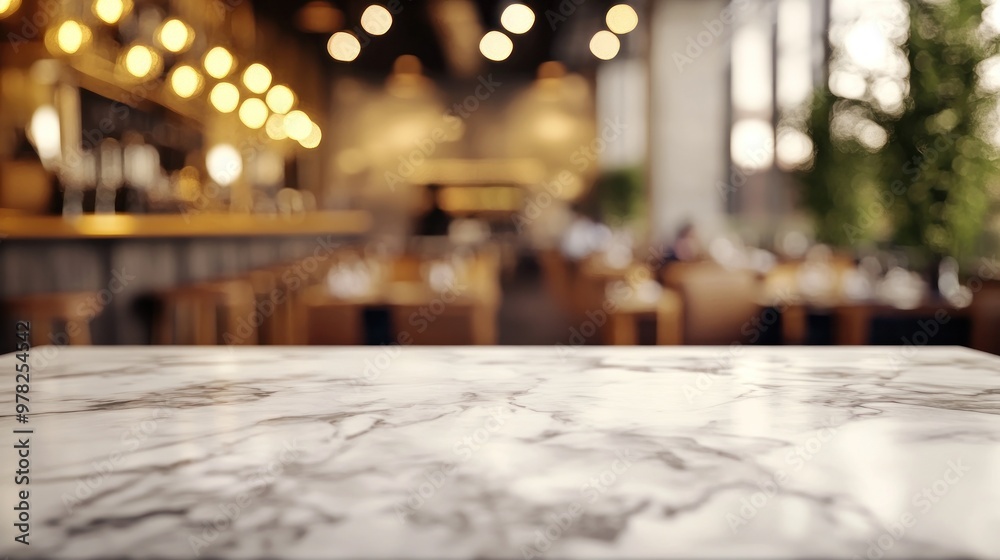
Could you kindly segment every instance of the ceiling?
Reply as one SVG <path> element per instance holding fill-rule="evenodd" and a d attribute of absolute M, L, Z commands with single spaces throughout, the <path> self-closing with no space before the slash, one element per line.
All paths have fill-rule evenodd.
<path fill-rule="evenodd" d="M 460 77 L 454 65 L 449 63 L 448 42 L 442 38 L 440 14 L 456 10 L 450 3 L 464 4 L 470 14 L 474 12 L 479 22 L 480 29 L 463 26 L 453 29 L 458 33 L 475 36 L 468 39 L 477 51 L 478 40 L 485 31 L 502 30 L 500 14 L 513 0 L 350 0 L 325 0 L 343 15 L 338 29 L 350 30 L 356 27 L 364 10 L 374 2 L 387 7 L 401 6 L 401 10 L 394 15 L 392 26 L 385 35 L 372 38 L 355 61 L 348 63 L 337 62 L 326 54 L 326 44 L 331 32 L 305 33 L 297 23 L 297 15 L 300 8 L 316 0 L 254 0 L 254 7 L 258 17 L 272 21 L 309 48 L 321 54 L 331 75 L 343 73 L 378 78 L 387 75 L 397 57 L 406 54 L 416 55 L 423 64 L 425 73 L 436 78 Z M 514 74 L 531 77 L 541 63 L 550 60 L 561 60 L 572 68 L 598 62 L 591 56 L 578 56 L 571 60 L 579 50 L 586 53 L 589 37 L 603 26 L 603 15 L 609 6 L 618 3 L 611 0 L 520 0 L 535 11 L 535 24 L 523 35 L 510 35 L 514 43 L 514 51 L 508 59 L 499 63 L 490 62 L 476 52 L 476 63 L 481 65 L 478 71 L 509 75 Z"/>

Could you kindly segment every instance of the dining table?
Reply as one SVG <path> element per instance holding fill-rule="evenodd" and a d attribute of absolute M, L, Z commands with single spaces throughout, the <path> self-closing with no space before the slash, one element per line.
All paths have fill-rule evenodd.
<path fill-rule="evenodd" d="M 0 357 L 0 370 L 10 373 L 0 389 L 0 409 L 6 433 L 0 443 L 0 555 L 12 558 L 817 558 L 999 558 L 1000 547 L 1000 357 L 958 347 L 746 347 L 722 347 L 413 347 L 394 345 L 363 347 L 38 347 L 24 360 L 13 353 Z M 18 390 L 14 372 L 22 362 L 30 365 L 30 389 Z"/>

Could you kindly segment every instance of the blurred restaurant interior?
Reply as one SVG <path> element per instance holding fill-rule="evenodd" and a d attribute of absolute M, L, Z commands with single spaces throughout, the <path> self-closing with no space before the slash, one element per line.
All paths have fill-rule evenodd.
<path fill-rule="evenodd" d="M 742 345 L 964 345 L 1000 355 L 1000 2 L 891 0 L 0 0 L 0 296 L 5 333 L 17 318 L 32 320 L 34 344 L 127 345 Z M 0 353 L 10 351 L 16 337 L 4 335 Z"/>

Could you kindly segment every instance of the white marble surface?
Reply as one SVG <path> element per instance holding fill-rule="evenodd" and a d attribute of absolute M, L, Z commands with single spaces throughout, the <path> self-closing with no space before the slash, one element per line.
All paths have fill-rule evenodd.
<path fill-rule="evenodd" d="M 158 557 L 378 558 L 841 557 L 1000 557 L 1000 358 L 958 348 L 583 348 L 439 348 L 395 350 L 372 348 L 152 348 L 34 350 L 31 395 L 31 546 L 13 543 L 14 464 L 13 409 L 13 373 L 0 389 L 5 439 L 0 442 L 1 556 L 49 558 Z M 0 356 L 0 371 L 13 372 L 14 358 Z"/>

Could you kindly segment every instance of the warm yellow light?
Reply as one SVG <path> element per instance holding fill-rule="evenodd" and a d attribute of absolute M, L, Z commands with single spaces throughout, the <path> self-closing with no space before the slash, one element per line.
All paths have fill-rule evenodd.
<path fill-rule="evenodd" d="M 276 113 L 272 113 L 268 118 L 265 125 L 266 134 L 273 140 L 283 140 L 288 138 L 284 123 L 285 119 L 284 115 Z"/>
<path fill-rule="evenodd" d="M 363 13 L 360 19 L 361 26 L 364 30 L 373 35 L 379 36 L 385 34 L 390 28 L 392 24 L 392 15 L 387 9 L 379 5 L 370 5 Z"/>
<path fill-rule="evenodd" d="M 235 65 L 235 60 L 232 54 L 226 49 L 222 47 L 215 47 L 206 54 L 204 60 L 204 68 L 209 75 L 217 79 L 222 79 L 229 75 L 232 71 Z"/>
<path fill-rule="evenodd" d="M 298 110 L 288 112 L 284 119 L 284 125 L 287 136 L 297 141 L 301 141 L 307 138 L 312 131 L 313 123 L 305 113 Z"/>
<path fill-rule="evenodd" d="M 227 144 L 221 144 L 215 146 L 208 151 L 206 155 L 206 170 L 213 181 L 224 187 L 230 185 L 238 179 L 242 173 L 243 169 L 243 163 L 241 154 L 234 146 Z"/>
<path fill-rule="evenodd" d="M 276 85 L 267 92 L 266 101 L 269 108 L 276 113 L 285 114 L 293 108 L 295 101 L 295 96 L 291 89 L 283 85 Z"/>
<path fill-rule="evenodd" d="M 159 58 L 157 54 L 147 47 L 142 45 L 134 45 L 126 53 L 124 60 L 125 69 L 133 76 L 140 78 L 144 78 L 153 74 L 157 67 Z"/>
<path fill-rule="evenodd" d="M 527 6 L 523 4 L 512 4 L 504 10 L 501 16 L 501 23 L 503 27 L 511 33 L 522 34 L 530 30 L 535 20 L 535 16 L 532 10 Z"/>
<path fill-rule="evenodd" d="M 204 80 L 201 74 L 195 69 L 188 65 L 182 65 L 177 67 L 172 71 L 170 79 L 171 87 L 177 95 L 183 98 L 188 98 L 192 97 L 200 92 L 203 86 Z"/>
<path fill-rule="evenodd" d="M 638 24 L 638 16 L 634 9 L 630 6 L 625 4 L 619 4 L 609 9 L 606 16 L 606 21 L 609 29 L 613 32 L 619 34 L 625 34 L 630 32 L 636 28 Z"/>
<path fill-rule="evenodd" d="M 360 43 L 356 37 L 348 32 L 337 32 L 332 35 L 328 42 L 328 51 L 332 58 L 339 61 L 348 62 L 355 60 L 360 53 L 361 49 Z"/>
<path fill-rule="evenodd" d="M 235 110 L 239 103 L 240 96 L 239 92 L 235 85 L 225 82 L 223 82 L 216 85 L 212 90 L 210 94 L 210 101 L 215 108 L 223 113 L 229 113 Z"/>
<path fill-rule="evenodd" d="M 304 148 L 311 149 L 318 147 L 322 139 L 322 135 L 320 127 L 313 122 L 311 130 L 305 139 L 300 140 L 300 143 Z"/>
<path fill-rule="evenodd" d="M 268 90 L 271 84 L 272 79 L 272 75 L 268 68 L 262 64 L 258 63 L 253 63 L 244 71 L 243 78 L 243 84 L 253 93 L 261 94 Z"/>
<path fill-rule="evenodd" d="M 198 169 L 193 166 L 187 166 L 173 173 L 172 178 L 175 182 L 175 190 L 177 194 L 182 200 L 191 201 L 196 201 L 201 194 L 202 188 L 202 183 Z"/>
<path fill-rule="evenodd" d="M 56 36 L 56 40 L 59 50 L 68 54 L 75 54 L 81 47 L 90 37 L 90 32 L 88 28 L 79 22 L 72 20 L 67 20 L 60 25 L 57 29 Z"/>
<path fill-rule="evenodd" d="M 192 43 L 194 39 L 194 32 L 189 26 L 180 20 L 174 18 L 164 22 L 159 30 L 158 37 L 160 44 L 167 50 L 174 53 L 180 53 L 187 49 Z"/>
<path fill-rule="evenodd" d="M 268 118 L 269 112 L 265 103 L 261 99 L 255 98 L 249 98 L 242 103 L 239 112 L 239 116 L 242 122 L 248 127 L 252 129 L 259 129 L 264 126 Z"/>
<path fill-rule="evenodd" d="M 590 51 L 598 58 L 604 60 L 611 60 L 617 55 L 620 49 L 620 42 L 617 36 L 612 32 L 605 30 L 601 30 L 594 35 L 590 42 Z"/>
<path fill-rule="evenodd" d="M 14 13 L 20 6 L 22 0 L 0 0 L 0 20 Z"/>
<path fill-rule="evenodd" d="M 28 137 L 36 149 L 43 162 L 47 163 L 60 157 L 62 152 L 61 145 L 61 132 L 58 112 L 52 105 L 44 105 L 35 111 L 32 115 L 28 131 Z"/>
<path fill-rule="evenodd" d="M 94 0 L 92 11 L 99 19 L 108 24 L 115 24 L 127 13 L 131 10 L 132 4 L 131 0 Z"/>
<path fill-rule="evenodd" d="M 480 43 L 480 49 L 482 54 L 488 59 L 495 61 L 502 61 L 509 57 L 513 49 L 513 44 L 510 38 L 503 33 L 498 31 L 490 31 L 484 35 Z"/>

